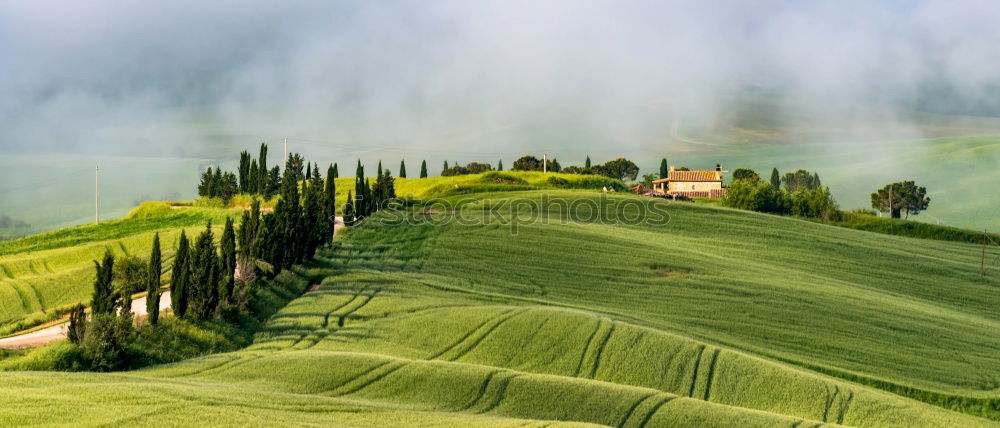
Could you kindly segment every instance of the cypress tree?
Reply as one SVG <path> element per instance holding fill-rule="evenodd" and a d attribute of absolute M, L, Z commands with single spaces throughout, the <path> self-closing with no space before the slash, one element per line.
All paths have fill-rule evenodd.
<path fill-rule="evenodd" d="M 267 146 L 265 143 L 261 143 L 258 167 L 259 165 L 259 179 L 257 193 L 263 195 L 269 195 L 268 190 L 268 184 L 269 171 L 267 167 Z"/>
<path fill-rule="evenodd" d="M 211 184 L 209 197 L 220 197 L 223 192 L 223 175 L 220 167 L 216 166 L 212 180 Z"/>
<path fill-rule="evenodd" d="M 204 197 L 210 197 L 213 186 L 214 175 L 211 167 L 208 167 L 206 171 L 202 174 L 200 182 L 198 186 L 198 195 Z"/>
<path fill-rule="evenodd" d="M 94 315 L 103 314 L 113 314 L 117 304 L 118 294 L 113 285 L 113 273 L 114 257 L 110 251 L 106 251 L 102 262 L 94 261 L 96 272 L 96 278 L 92 298 L 92 312 Z"/>
<path fill-rule="evenodd" d="M 402 178 L 406 178 L 406 174 L 405 161 L 403 160 L 401 160 L 400 166 L 399 177 Z"/>
<path fill-rule="evenodd" d="M 775 168 L 773 168 L 770 180 L 770 182 L 775 189 L 780 189 L 781 187 L 781 180 L 779 171 Z"/>
<path fill-rule="evenodd" d="M 354 219 L 355 215 L 353 195 L 352 191 L 349 190 L 349 193 L 347 197 L 347 202 L 345 203 L 344 214 L 344 218 L 345 226 L 352 226 L 354 223 Z"/>
<path fill-rule="evenodd" d="M 585 167 L 586 169 L 590 169 L 591 167 L 591 160 L 589 156 L 589 154 L 586 158 L 585 163 Z"/>
<path fill-rule="evenodd" d="M 666 158 L 662 158 L 661 161 L 659 169 L 659 178 L 663 179 L 668 178 L 669 170 L 668 162 Z"/>
<path fill-rule="evenodd" d="M 213 315 L 217 307 L 219 296 L 219 263 L 214 242 L 214 235 L 211 229 L 211 222 L 209 222 L 204 230 L 197 238 L 191 256 L 191 285 L 189 313 L 194 319 L 207 319 Z"/>
<path fill-rule="evenodd" d="M 503 171 L 503 165 L 502 160 L 501 158 L 498 162 L 497 166 L 497 170 L 499 171 Z"/>
<path fill-rule="evenodd" d="M 324 241 L 327 244 L 332 242 L 334 228 L 336 221 L 336 190 L 335 173 L 336 175 L 335 165 L 331 165 L 328 169 L 324 192 L 325 193 L 324 204 L 324 217 L 327 224 L 327 228 L 324 232 L 326 233 Z"/>
<path fill-rule="evenodd" d="M 172 270 L 172 274 L 170 290 L 171 294 L 171 305 L 174 315 L 178 317 L 184 317 L 187 311 L 190 289 L 190 269 L 189 260 L 190 256 L 188 240 L 184 231 L 182 230 Z"/>
<path fill-rule="evenodd" d="M 426 160 L 423 160 L 421 164 L 420 174 L 420 178 L 427 178 L 428 174 Z"/>
<path fill-rule="evenodd" d="M 250 194 L 259 194 L 260 182 L 260 169 L 257 163 L 256 159 L 252 159 L 251 162 L 248 174 L 248 183 L 246 192 Z"/>
<path fill-rule="evenodd" d="M 160 242 L 158 233 L 154 235 L 154 239 L 149 261 L 149 266 L 146 303 L 149 323 L 155 326 L 158 322 L 160 298 L 160 284 L 162 269 Z"/>
<path fill-rule="evenodd" d="M 86 330 L 86 316 L 85 307 L 81 304 L 76 304 L 71 310 L 69 316 L 69 327 L 67 330 L 67 337 L 70 342 L 76 344 L 80 344 L 83 340 Z"/>
<path fill-rule="evenodd" d="M 238 187 L 240 193 L 247 193 L 249 188 L 250 159 L 250 154 L 245 150 L 240 153 L 240 160 L 238 170 Z"/>
<path fill-rule="evenodd" d="M 446 159 L 443 164 L 442 176 L 443 174 L 444 176 L 444 171 L 446 171 L 449 169 L 449 165 Z"/>
<path fill-rule="evenodd" d="M 221 256 L 220 259 L 220 274 L 222 278 L 222 284 L 225 294 L 220 293 L 227 302 L 232 302 L 235 280 L 234 274 L 236 266 L 236 252 L 235 231 L 233 222 L 231 218 L 227 217 L 220 243 Z"/>
<path fill-rule="evenodd" d="M 278 230 L 274 233 L 278 236 L 276 244 L 281 254 L 280 263 L 281 268 L 289 268 L 294 264 L 302 260 L 303 248 L 301 240 L 302 232 L 302 221 L 299 193 L 298 175 L 302 172 L 292 165 L 294 167 L 285 169 L 281 183 L 281 196 L 275 209 Z M 293 164 L 294 154 L 289 154 L 289 165 Z"/>
<path fill-rule="evenodd" d="M 338 167 L 337 163 L 334 163 L 332 169 L 333 167 L 333 174 L 332 174 L 334 179 L 339 178 L 339 174 Z"/>
<path fill-rule="evenodd" d="M 316 234 L 318 216 L 317 212 L 319 205 L 314 192 L 315 186 L 311 184 L 311 170 L 310 170 L 308 179 L 303 182 L 302 194 L 303 200 L 303 212 L 302 225 L 306 232 L 305 236 L 300 237 L 300 241 L 304 248 L 304 259 L 312 259 L 315 249 L 315 232 Z"/>

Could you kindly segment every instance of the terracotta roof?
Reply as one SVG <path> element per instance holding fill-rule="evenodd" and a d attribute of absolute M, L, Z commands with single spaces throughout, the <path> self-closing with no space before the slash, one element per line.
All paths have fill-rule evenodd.
<path fill-rule="evenodd" d="M 668 181 L 677 182 L 722 182 L 721 171 L 709 170 L 675 171 L 669 171 Z"/>

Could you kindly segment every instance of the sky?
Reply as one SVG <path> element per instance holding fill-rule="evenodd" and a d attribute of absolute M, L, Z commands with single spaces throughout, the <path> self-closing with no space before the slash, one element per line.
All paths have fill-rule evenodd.
<path fill-rule="evenodd" d="M 581 162 L 587 154 L 599 161 L 622 155 L 632 157 L 644 168 L 656 165 L 661 154 L 683 153 L 685 133 L 721 121 L 735 96 L 750 87 L 773 99 L 774 115 L 843 135 L 864 134 L 865 143 L 922 137 L 925 130 L 905 117 L 914 110 L 951 114 L 1000 116 L 1000 8 L 992 1 L 852 1 L 714 0 L 284 1 L 239 0 L 146 2 L 107 0 L 81 2 L 0 0 L 0 149 L 7 153 L 42 153 L 197 159 L 192 169 L 237 158 L 238 151 L 266 140 L 275 148 L 286 137 L 292 150 L 323 161 L 429 161 L 511 161 L 524 153 L 557 155 L 563 165 Z M 794 137 L 826 151 L 840 148 L 824 141 L 831 132 L 802 132 Z M 0 208 L 16 176 L 0 172 Z"/>
<path fill-rule="evenodd" d="M 204 140 L 228 136 L 275 140 L 286 137 L 330 147 L 424 151 L 428 156 L 453 150 L 471 156 L 532 147 L 560 149 L 568 146 L 643 145 L 677 114 L 687 117 L 710 117 L 718 110 L 721 94 L 742 82 L 758 82 L 779 90 L 798 109 L 822 111 L 824 116 L 849 118 L 857 105 L 920 105 L 936 87 L 948 93 L 935 108 L 996 109 L 1000 104 L 987 90 L 1000 80 L 994 66 L 1000 63 L 1000 8 L 990 1 L 518 1 L 408 1 L 350 2 L 196 1 L 146 2 L 100 0 L 85 2 L 2 0 L 0 4 L 0 143 L 6 149 L 169 154 Z"/>

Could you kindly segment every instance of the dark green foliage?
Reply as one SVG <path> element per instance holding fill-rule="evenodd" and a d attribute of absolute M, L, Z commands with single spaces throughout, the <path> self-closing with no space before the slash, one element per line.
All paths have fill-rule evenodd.
<path fill-rule="evenodd" d="M 400 164 L 399 175 L 400 178 L 406 178 L 406 172 L 405 161 L 401 160 Z"/>
<path fill-rule="evenodd" d="M 115 289 L 113 282 L 115 257 L 108 251 L 104 254 L 103 262 L 94 261 L 96 272 L 93 295 L 91 303 L 93 314 L 113 314 L 118 302 L 119 294 Z"/>
<path fill-rule="evenodd" d="M 276 166 L 269 171 L 265 188 L 263 195 L 266 199 L 270 199 L 272 197 L 277 194 L 280 189 L 281 181 L 281 172 L 280 167 Z"/>
<path fill-rule="evenodd" d="M 130 311 L 120 316 L 106 313 L 94 313 L 90 322 L 87 327 L 81 346 L 84 354 L 89 361 L 92 369 L 98 371 L 111 371 L 126 368 L 129 364 L 127 349 L 135 334 Z"/>
<path fill-rule="evenodd" d="M 136 256 L 121 256 L 116 259 L 114 269 L 114 273 L 116 289 L 121 293 L 129 295 L 141 292 L 146 290 L 148 283 L 148 262 Z"/>
<path fill-rule="evenodd" d="M 792 203 L 791 208 L 791 213 L 798 216 L 812 218 L 817 218 L 823 220 L 836 220 L 839 213 L 838 207 L 827 187 L 821 186 L 815 189 L 797 192 L 791 196 Z"/>
<path fill-rule="evenodd" d="M 498 162 L 496 170 L 499 171 L 503 171 L 503 162 L 501 158 Z"/>
<path fill-rule="evenodd" d="M 324 236 L 323 242 L 329 244 L 333 238 L 333 231 L 336 219 L 336 198 L 335 165 L 328 168 L 324 191 L 323 206 L 323 214 L 325 225 L 323 232 Z"/>
<path fill-rule="evenodd" d="M 493 170 L 492 166 L 485 163 L 475 162 L 471 162 L 465 166 L 462 166 L 456 163 L 455 165 L 448 169 L 442 171 L 442 176 L 452 176 L 474 174 L 482 173 Z"/>
<path fill-rule="evenodd" d="M 653 187 L 653 181 L 657 179 L 658 178 L 656 174 L 646 174 L 642 176 L 642 179 L 639 184 L 644 187 L 649 188 Z"/>
<path fill-rule="evenodd" d="M 589 170 L 592 167 L 591 162 L 589 155 L 586 158 L 584 168 Z"/>
<path fill-rule="evenodd" d="M 69 316 L 69 326 L 67 330 L 67 337 L 70 342 L 76 344 L 80 344 L 85 336 L 87 316 L 85 311 L 85 307 L 81 304 L 77 304 L 71 309 Z"/>
<path fill-rule="evenodd" d="M 639 170 L 636 164 L 631 161 L 624 158 L 618 158 L 601 165 L 596 165 L 591 167 L 591 173 L 625 181 L 633 181 L 637 178 Z"/>
<path fill-rule="evenodd" d="M 766 183 L 749 180 L 738 180 L 730 185 L 725 196 L 722 201 L 723 205 L 728 207 L 775 214 L 787 214 L 791 212 L 791 198 L 789 194 Z"/>
<path fill-rule="evenodd" d="M 261 143 L 258 161 L 259 172 L 256 192 L 257 193 L 268 197 L 274 193 L 269 191 L 269 171 L 267 167 L 267 154 L 268 148 L 265 143 Z"/>
<path fill-rule="evenodd" d="M 210 166 L 203 174 L 198 189 L 199 196 L 215 198 L 221 198 L 225 200 L 232 198 L 239 190 L 239 184 L 236 175 L 230 172 L 223 173 L 217 166 L 214 170 Z"/>
<path fill-rule="evenodd" d="M 305 178 L 303 170 L 304 166 L 304 158 L 297 153 L 290 153 L 286 161 L 285 168 L 293 174 L 293 178 L 297 181 L 301 181 Z"/>
<path fill-rule="evenodd" d="M 668 162 L 666 158 L 662 158 L 659 168 L 659 178 L 662 179 L 668 178 L 669 170 Z M 589 156 L 588 158 L 588 169 L 589 167 Z"/>
<path fill-rule="evenodd" d="M 303 200 L 303 216 L 302 221 L 305 233 L 305 236 L 302 237 L 304 249 L 304 258 L 312 260 L 316 250 L 325 240 L 324 231 L 326 227 L 323 215 L 324 208 L 322 201 L 324 194 L 321 188 L 321 182 L 318 178 L 318 171 L 315 171 L 315 175 L 310 174 L 310 178 L 305 181 L 302 186 Z"/>
<path fill-rule="evenodd" d="M 755 182 L 760 180 L 759 174 L 751 169 L 745 168 L 736 168 L 733 172 L 732 176 L 733 180 L 750 180 Z"/>
<path fill-rule="evenodd" d="M 355 214 L 353 192 L 349 191 L 347 199 L 344 210 L 344 220 L 345 226 L 353 226 L 355 218 Z"/>
<path fill-rule="evenodd" d="M 560 172 L 562 168 L 557 159 L 553 158 L 552 160 L 547 161 L 547 166 L 545 169 L 549 172 Z"/>
<path fill-rule="evenodd" d="M 880 212 L 890 212 L 892 218 L 901 218 L 901 214 L 905 213 L 905 219 L 911 214 L 916 215 L 928 208 L 930 200 L 926 195 L 926 188 L 921 186 L 916 186 L 914 181 L 906 181 L 889 184 L 871 194 L 872 207 Z"/>
<path fill-rule="evenodd" d="M 421 164 L 420 174 L 419 178 L 426 178 L 428 177 L 428 173 L 427 169 L 426 160 L 423 160 Z"/>
<path fill-rule="evenodd" d="M 149 323 L 153 325 L 157 324 L 159 318 L 160 286 L 162 267 L 161 253 L 159 236 L 157 232 L 154 236 L 149 262 L 147 276 L 147 285 L 146 289 L 147 293 L 147 311 Z"/>
<path fill-rule="evenodd" d="M 171 307 L 175 316 L 180 317 L 185 317 L 189 302 L 190 288 L 190 252 L 188 240 L 184 231 L 182 229 L 174 261 L 172 271 L 170 291 L 171 291 Z"/>
<path fill-rule="evenodd" d="M 511 171 L 542 171 L 542 163 L 539 159 L 534 156 L 530 155 L 526 155 L 514 161 Z"/>
<path fill-rule="evenodd" d="M 239 186 L 239 193 L 249 193 L 250 184 L 251 155 L 245 150 L 241 152 L 238 170 Z"/>
<path fill-rule="evenodd" d="M 334 179 L 339 178 L 339 174 L 338 167 L 337 163 L 334 163 L 332 167 L 332 175 Z"/>
<path fill-rule="evenodd" d="M 200 320 L 211 318 L 215 313 L 219 300 L 220 263 L 213 240 L 214 236 L 211 230 L 211 223 L 207 223 L 205 230 L 199 236 L 195 242 L 190 261 L 191 271 L 189 299 L 189 305 L 186 315 L 193 319 Z"/>
<path fill-rule="evenodd" d="M 779 170 L 778 172 L 777 168 L 773 168 L 770 180 L 771 185 L 775 187 L 776 188 L 780 188 L 781 184 L 781 180 Z"/>
<path fill-rule="evenodd" d="M 234 274 L 236 267 L 236 250 L 235 233 L 233 221 L 227 217 L 220 243 L 220 270 L 222 290 L 220 289 L 221 298 L 228 302 L 232 301 L 235 284 Z"/>
<path fill-rule="evenodd" d="M 786 173 L 782 180 L 784 187 L 784 189 L 790 193 L 795 193 L 799 191 L 817 189 L 821 184 L 817 173 L 811 174 L 802 168 L 794 172 Z"/>
<path fill-rule="evenodd" d="M 304 244 L 301 238 L 303 234 L 303 226 L 299 190 L 299 177 L 302 172 L 295 168 L 296 164 L 301 165 L 301 157 L 294 153 L 289 155 L 287 164 L 293 167 L 285 169 L 281 184 L 281 195 L 274 212 L 277 230 L 274 231 L 277 237 L 278 241 L 268 244 L 276 256 L 272 263 L 277 263 L 274 268 L 279 269 L 288 268 L 301 261 L 304 254 Z"/>
<path fill-rule="evenodd" d="M 443 164 L 442 172 L 443 171 L 447 171 L 449 169 L 449 165 L 446 159 Z"/>

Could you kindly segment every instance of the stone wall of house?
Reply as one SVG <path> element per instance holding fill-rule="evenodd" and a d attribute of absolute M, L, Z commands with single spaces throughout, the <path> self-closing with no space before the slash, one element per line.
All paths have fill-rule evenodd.
<path fill-rule="evenodd" d="M 669 182 L 669 192 L 700 191 L 708 191 L 720 189 L 722 188 L 722 182 Z"/>

